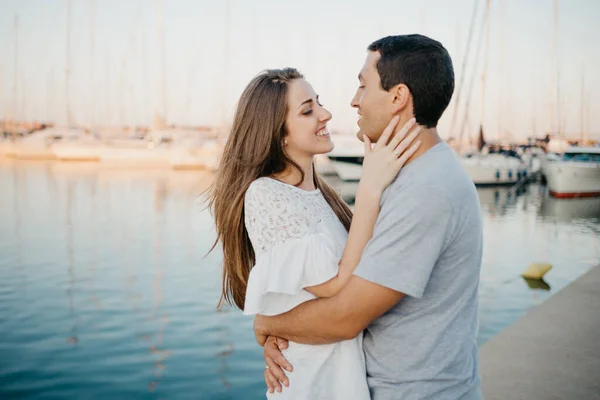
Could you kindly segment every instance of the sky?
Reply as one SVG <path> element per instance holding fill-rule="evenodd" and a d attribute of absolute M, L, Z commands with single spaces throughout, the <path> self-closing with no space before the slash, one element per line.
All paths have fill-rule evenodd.
<path fill-rule="evenodd" d="M 600 0 L 557 0 L 558 22 L 555 29 L 555 0 L 490 0 L 489 25 L 485 24 L 486 0 L 361 0 L 307 0 L 301 1 L 243 0 L 0 0 L 0 118 L 50 120 L 62 125 L 67 124 L 67 97 L 74 125 L 151 125 L 157 112 L 173 124 L 218 125 L 231 121 L 237 100 L 247 83 L 264 68 L 298 67 L 334 116 L 329 128 L 348 134 L 356 132 L 356 112 L 349 103 L 358 85 L 357 75 L 365 59 L 367 45 L 380 37 L 397 34 L 420 33 L 441 41 L 453 58 L 457 90 L 439 125 L 440 136 L 475 135 L 481 123 L 488 138 L 518 139 L 560 131 L 569 137 L 578 137 L 586 131 L 590 138 L 600 139 L 600 115 L 593 112 L 600 104 L 600 23 Z M 470 28 L 473 38 L 467 51 Z M 475 24 L 470 22 L 475 8 Z M 70 77 L 67 90 L 67 65 Z"/>

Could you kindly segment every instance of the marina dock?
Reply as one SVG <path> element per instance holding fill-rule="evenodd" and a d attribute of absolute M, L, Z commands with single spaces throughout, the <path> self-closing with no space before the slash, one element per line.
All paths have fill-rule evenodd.
<path fill-rule="evenodd" d="M 480 351 L 480 372 L 482 380 L 483 392 L 485 400 L 508 399 L 515 400 L 522 399 L 533 400 L 566 399 L 570 400 L 583 399 L 589 400 L 600 399 L 600 345 L 598 341 L 600 330 L 600 265 L 592 269 L 542 304 L 532 309 L 518 321 L 481 346 Z"/>

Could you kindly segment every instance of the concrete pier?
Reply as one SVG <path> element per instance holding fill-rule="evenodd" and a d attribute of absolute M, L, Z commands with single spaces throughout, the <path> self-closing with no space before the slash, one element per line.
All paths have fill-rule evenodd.
<path fill-rule="evenodd" d="M 504 399 L 517 400 L 553 400 L 600 399 L 600 266 L 597 266 L 540 305 L 531 309 L 524 317 L 481 346 L 480 351 L 480 369 L 484 399 L 489 400 Z"/>

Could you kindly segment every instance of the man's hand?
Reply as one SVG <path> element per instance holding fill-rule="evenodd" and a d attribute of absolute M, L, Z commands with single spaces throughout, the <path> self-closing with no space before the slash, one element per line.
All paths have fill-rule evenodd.
<path fill-rule="evenodd" d="M 289 387 L 289 380 L 283 369 L 292 372 L 293 369 L 290 363 L 286 360 L 281 351 L 286 349 L 288 346 L 288 341 L 277 337 L 269 336 L 266 341 L 264 347 L 264 357 L 266 366 L 264 376 L 265 382 L 270 393 L 282 391 L 282 383 L 285 387 Z"/>

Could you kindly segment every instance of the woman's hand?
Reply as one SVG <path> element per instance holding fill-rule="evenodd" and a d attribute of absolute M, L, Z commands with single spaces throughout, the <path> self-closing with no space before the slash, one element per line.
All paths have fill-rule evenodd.
<path fill-rule="evenodd" d="M 375 145 L 373 147 L 367 135 L 363 135 L 363 139 L 365 147 L 365 154 L 362 173 L 357 193 L 380 197 L 386 187 L 389 186 L 406 162 L 417 150 L 422 141 L 418 141 L 412 145 L 412 143 L 421 130 L 418 126 L 407 136 L 408 132 L 414 127 L 416 122 L 415 117 L 408 121 L 399 129 L 391 140 L 390 139 L 398 124 L 400 117 L 396 116 L 390 122 Z"/>
<path fill-rule="evenodd" d="M 280 338 L 269 336 L 266 341 L 264 347 L 264 352 L 265 366 L 264 377 L 269 393 L 274 393 L 274 391 L 281 392 L 284 387 L 289 387 L 289 380 L 284 371 L 284 369 L 290 372 L 293 370 L 291 365 L 285 358 L 281 352 L 288 347 L 288 341 Z"/>

